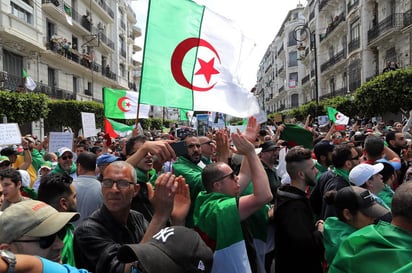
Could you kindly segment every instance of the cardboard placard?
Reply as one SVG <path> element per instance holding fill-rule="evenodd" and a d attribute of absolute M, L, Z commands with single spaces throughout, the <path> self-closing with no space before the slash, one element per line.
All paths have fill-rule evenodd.
<path fill-rule="evenodd" d="M 57 152 L 59 148 L 66 147 L 72 149 L 73 143 L 73 133 L 67 132 L 50 132 L 49 135 L 49 152 Z"/>
<path fill-rule="evenodd" d="M 0 144 L 1 146 L 6 145 L 21 144 L 22 140 L 21 134 L 17 123 L 2 123 L 4 124 L 0 124 Z"/>

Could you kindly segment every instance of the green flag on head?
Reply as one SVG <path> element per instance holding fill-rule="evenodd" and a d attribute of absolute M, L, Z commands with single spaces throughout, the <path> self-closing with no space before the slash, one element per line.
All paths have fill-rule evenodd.
<path fill-rule="evenodd" d="M 279 138 L 288 142 L 288 147 L 291 147 L 299 145 L 309 149 L 313 149 L 313 136 L 311 132 L 300 126 L 295 124 L 285 124 L 285 128 L 282 132 Z"/>

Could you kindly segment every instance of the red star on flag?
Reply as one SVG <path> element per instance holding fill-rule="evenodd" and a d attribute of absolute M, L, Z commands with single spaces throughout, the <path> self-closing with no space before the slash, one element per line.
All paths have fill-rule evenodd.
<path fill-rule="evenodd" d="M 195 74 L 195 75 L 199 75 L 203 74 L 207 82 L 208 83 L 209 83 L 212 75 L 215 74 L 219 74 L 220 72 L 214 68 L 214 59 L 216 58 L 212 58 L 209 62 L 207 62 L 199 58 L 198 59 L 201 66 L 201 67 Z"/>

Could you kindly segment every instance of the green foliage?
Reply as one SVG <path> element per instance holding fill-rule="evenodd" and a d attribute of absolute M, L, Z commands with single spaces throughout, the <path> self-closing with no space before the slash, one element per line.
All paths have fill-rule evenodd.
<path fill-rule="evenodd" d="M 404 109 L 405 111 L 409 111 L 412 107 L 412 68 L 407 69 L 400 69 L 393 71 L 384 73 L 365 83 L 360 87 L 357 90 L 355 94 L 355 101 L 362 114 L 369 116 L 380 115 L 386 112 L 390 112 L 395 113 L 399 112 L 400 108 Z"/>
<path fill-rule="evenodd" d="M 155 129 L 160 130 L 162 129 L 163 122 L 162 124 L 162 119 L 158 118 L 152 118 L 151 121 L 151 129 Z"/>
<path fill-rule="evenodd" d="M 82 127 L 81 112 L 87 112 L 95 114 L 96 127 L 103 129 L 103 104 L 98 102 L 88 101 L 60 100 L 49 100 L 49 107 L 50 111 L 48 116 L 45 121 L 45 125 L 49 128 L 59 129 L 63 126 L 67 126 L 73 129 L 74 132 L 78 132 L 78 130 Z"/>
<path fill-rule="evenodd" d="M 45 118 L 49 112 L 48 105 L 49 100 L 46 95 L 37 93 L 18 93 L 14 92 L 0 91 L 1 110 L 0 113 L 7 115 L 8 121 L 10 123 L 17 123 L 21 125 L 25 123 L 37 120 L 40 118 Z"/>
<path fill-rule="evenodd" d="M 139 121 L 141 125 L 144 130 L 148 130 L 151 126 L 151 119 L 139 119 Z"/>
<path fill-rule="evenodd" d="M 163 126 L 167 128 L 170 128 L 172 124 L 176 123 L 176 121 L 167 119 L 168 120 L 164 120 L 163 122 Z"/>

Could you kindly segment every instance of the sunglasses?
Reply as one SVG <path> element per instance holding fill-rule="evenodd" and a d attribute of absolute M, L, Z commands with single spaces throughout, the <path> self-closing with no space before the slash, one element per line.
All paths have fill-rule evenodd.
<path fill-rule="evenodd" d="M 114 183 L 115 184 L 116 184 L 118 189 L 124 189 L 128 188 L 131 184 L 135 184 L 135 183 L 125 180 L 119 180 L 107 179 L 103 179 L 102 182 L 102 187 L 107 188 L 112 188 Z"/>
<path fill-rule="evenodd" d="M 61 156 L 62 160 L 73 159 L 73 156 L 71 155 L 67 155 L 69 156 L 62 156 L 62 158 Z"/>
<path fill-rule="evenodd" d="M 236 175 L 234 171 L 232 171 L 232 172 L 214 181 L 214 182 L 218 182 L 225 179 L 229 177 L 233 180 L 235 180 Z"/>
<path fill-rule="evenodd" d="M 63 227 L 63 228 L 56 233 L 53 234 L 48 236 L 42 237 L 37 238 L 39 239 L 25 240 L 14 240 L 14 242 L 28 243 L 33 242 L 39 242 L 39 245 L 41 249 L 46 249 L 50 247 L 53 243 L 55 240 L 57 235 L 63 242 L 63 240 L 66 234 L 66 226 Z"/>

